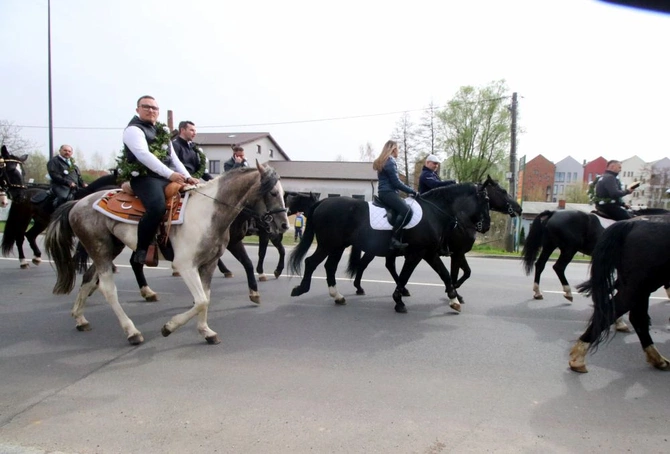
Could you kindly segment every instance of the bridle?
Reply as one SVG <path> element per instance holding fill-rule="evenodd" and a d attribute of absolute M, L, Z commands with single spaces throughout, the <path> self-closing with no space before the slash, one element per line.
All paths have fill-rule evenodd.
<path fill-rule="evenodd" d="M 489 205 L 489 199 L 488 194 L 485 188 L 481 188 L 483 189 L 478 190 L 477 197 L 480 201 L 479 205 L 480 207 L 484 204 Z M 484 220 L 482 215 L 476 224 L 475 222 L 475 230 L 480 233 L 484 233 Z M 490 218 L 489 223 L 490 225 Z"/>
<path fill-rule="evenodd" d="M 4 190 L 9 191 L 9 189 L 25 189 L 28 187 L 24 184 L 11 183 L 7 175 L 7 163 L 15 163 L 21 166 L 22 161 L 18 159 L 14 158 L 0 158 L 0 189 Z"/>
<path fill-rule="evenodd" d="M 514 211 L 512 203 L 511 203 L 507 200 L 505 200 L 505 209 L 507 214 L 512 217 L 516 217 L 516 212 Z M 478 184 L 478 187 L 482 189 L 479 190 L 483 190 L 486 191 L 486 187 L 482 184 Z"/>

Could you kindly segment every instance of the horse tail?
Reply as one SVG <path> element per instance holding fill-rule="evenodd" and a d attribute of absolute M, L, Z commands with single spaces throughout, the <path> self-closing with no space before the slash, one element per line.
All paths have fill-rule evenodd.
<path fill-rule="evenodd" d="M 352 278 L 356 275 L 359 267 L 360 267 L 361 257 L 361 249 L 357 247 L 352 245 L 351 248 L 349 260 L 348 265 L 346 272 L 349 277 Z"/>
<path fill-rule="evenodd" d="M 598 345 L 609 337 L 609 328 L 616 319 L 615 307 L 613 298 L 616 284 L 615 271 L 620 265 L 626 238 L 636 223 L 628 222 L 617 222 L 604 231 L 593 252 L 591 266 L 591 276 L 589 280 L 577 286 L 578 291 L 591 295 L 594 306 L 594 311 L 591 321 L 593 333 L 598 335 L 588 348 L 595 350 Z"/>
<path fill-rule="evenodd" d="M 313 241 L 315 235 L 313 225 L 315 223 L 307 221 L 303 235 L 298 245 L 294 247 L 289 259 L 289 269 L 292 274 L 297 275 L 301 275 L 301 263 L 303 258 L 309 249 Z M 319 201 L 309 209 L 309 213 L 308 220 L 314 210 L 320 203 Z"/>
<path fill-rule="evenodd" d="M 82 274 L 86 272 L 89 267 L 88 261 L 89 257 L 88 253 L 79 240 L 76 245 L 75 251 L 73 259 L 75 263 L 75 267 L 78 272 Z"/>
<path fill-rule="evenodd" d="M 69 221 L 69 215 L 71 210 L 77 202 L 75 201 L 70 201 L 59 207 L 52 216 L 52 220 L 46 231 L 44 243 L 48 255 L 53 261 L 55 265 L 57 273 L 57 281 L 53 289 L 53 294 L 69 294 L 72 290 L 74 286 L 76 277 L 76 263 L 72 256 L 74 248 L 74 233 Z"/>
<path fill-rule="evenodd" d="M 538 255 L 542 245 L 546 228 L 546 222 L 549 220 L 555 211 L 546 210 L 539 214 L 533 221 L 523 247 L 522 254 L 523 265 L 526 275 L 530 275 L 533 269 L 534 263 Z"/>
<path fill-rule="evenodd" d="M 12 253 L 14 245 L 22 229 L 19 226 L 21 225 L 22 209 L 21 204 L 17 202 L 11 204 L 6 222 L 2 240 L 2 254 L 5 258 Z"/>

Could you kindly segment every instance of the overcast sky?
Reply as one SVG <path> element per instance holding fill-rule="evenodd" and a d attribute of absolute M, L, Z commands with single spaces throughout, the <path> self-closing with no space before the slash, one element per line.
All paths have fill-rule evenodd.
<path fill-rule="evenodd" d="M 53 120 L 55 144 L 68 143 L 88 158 L 96 152 L 106 155 L 121 148 L 122 130 L 134 114 L 136 98 L 145 93 L 155 96 L 161 108 L 161 121 L 166 121 L 168 108 L 174 111 L 176 121 L 188 119 L 196 123 L 199 132 L 269 132 L 293 160 L 334 160 L 339 154 L 347 160 L 358 160 L 359 147 L 369 141 L 378 153 L 404 110 L 416 116 L 432 101 L 442 106 L 464 85 L 482 86 L 502 78 L 519 97 L 520 129 L 517 155 L 530 159 L 540 154 L 556 162 L 569 155 L 580 161 L 599 157 L 625 159 L 635 154 L 648 161 L 670 156 L 668 136 L 670 16 L 618 7 L 594 0 L 458 0 L 353 1 L 155 0 L 51 0 Z M 0 117 L 22 127 L 21 134 L 48 153 L 47 0 L 0 0 Z"/>

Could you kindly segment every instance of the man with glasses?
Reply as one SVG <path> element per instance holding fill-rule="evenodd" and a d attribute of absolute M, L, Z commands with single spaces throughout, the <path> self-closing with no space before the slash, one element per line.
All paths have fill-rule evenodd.
<path fill-rule="evenodd" d="M 77 190 L 87 186 L 83 180 L 79 169 L 74 162 L 72 146 L 65 144 L 60 147 L 58 155 L 51 158 L 47 164 L 47 169 L 50 180 L 51 191 L 53 199 L 53 208 L 54 210 L 59 206 L 69 200 L 72 200 Z"/>
<path fill-rule="evenodd" d="M 171 182 L 197 184 L 197 180 L 193 179 L 176 154 L 169 138 L 169 131 L 159 131 L 156 125 L 159 113 L 159 107 L 154 97 L 146 95 L 138 98 L 136 111 L 137 115 L 130 121 L 123 134 L 124 152 L 124 160 L 130 164 L 141 164 L 140 171 L 131 172 L 130 184 L 135 194 L 142 202 L 146 210 L 138 225 L 138 235 L 137 246 L 131 260 L 139 264 L 145 264 L 147 260 L 147 251 L 152 242 L 166 210 L 166 204 L 164 192 L 165 187 Z M 166 137 L 165 143 L 159 143 L 157 136 Z"/>

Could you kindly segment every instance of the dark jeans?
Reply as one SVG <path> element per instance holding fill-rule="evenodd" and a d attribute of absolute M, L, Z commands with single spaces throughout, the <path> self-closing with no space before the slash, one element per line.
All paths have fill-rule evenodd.
<path fill-rule="evenodd" d="M 400 230 L 404 224 L 410 221 L 410 208 L 403 200 L 398 193 L 390 191 L 379 192 L 378 197 L 383 203 L 391 208 L 396 214 L 395 222 L 391 222 L 394 226 L 394 232 Z"/>
<path fill-rule="evenodd" d="M 294 241 L 298 240 L 299 239 L 297 238 L 302 239 L 303 234 L 302 229 L 302 227 L 297 227 L 296 229 L 295 227 Z"/>
<path fill-rule="evenodd" d="M 170 181 L 161 177 L 147 176 L 131 177 L 130 184 L 134 192 L 142 202 L 145 208 L 146 212 L 140 220 L 138 226 L 138 235 L 137 250 L 147 250 L 157 231 L 166 210 L 166 204 L 164 190 Z"/>
<path fill-rule="evenodd" d="M 606 204 L 598 204 L 598 210 L 604 213 L 614 220 L 624 220 L 629 219 L 633 217 L 632 213 L 629 212 L 619 205 L 614 203 L 610 203 Z"/>

